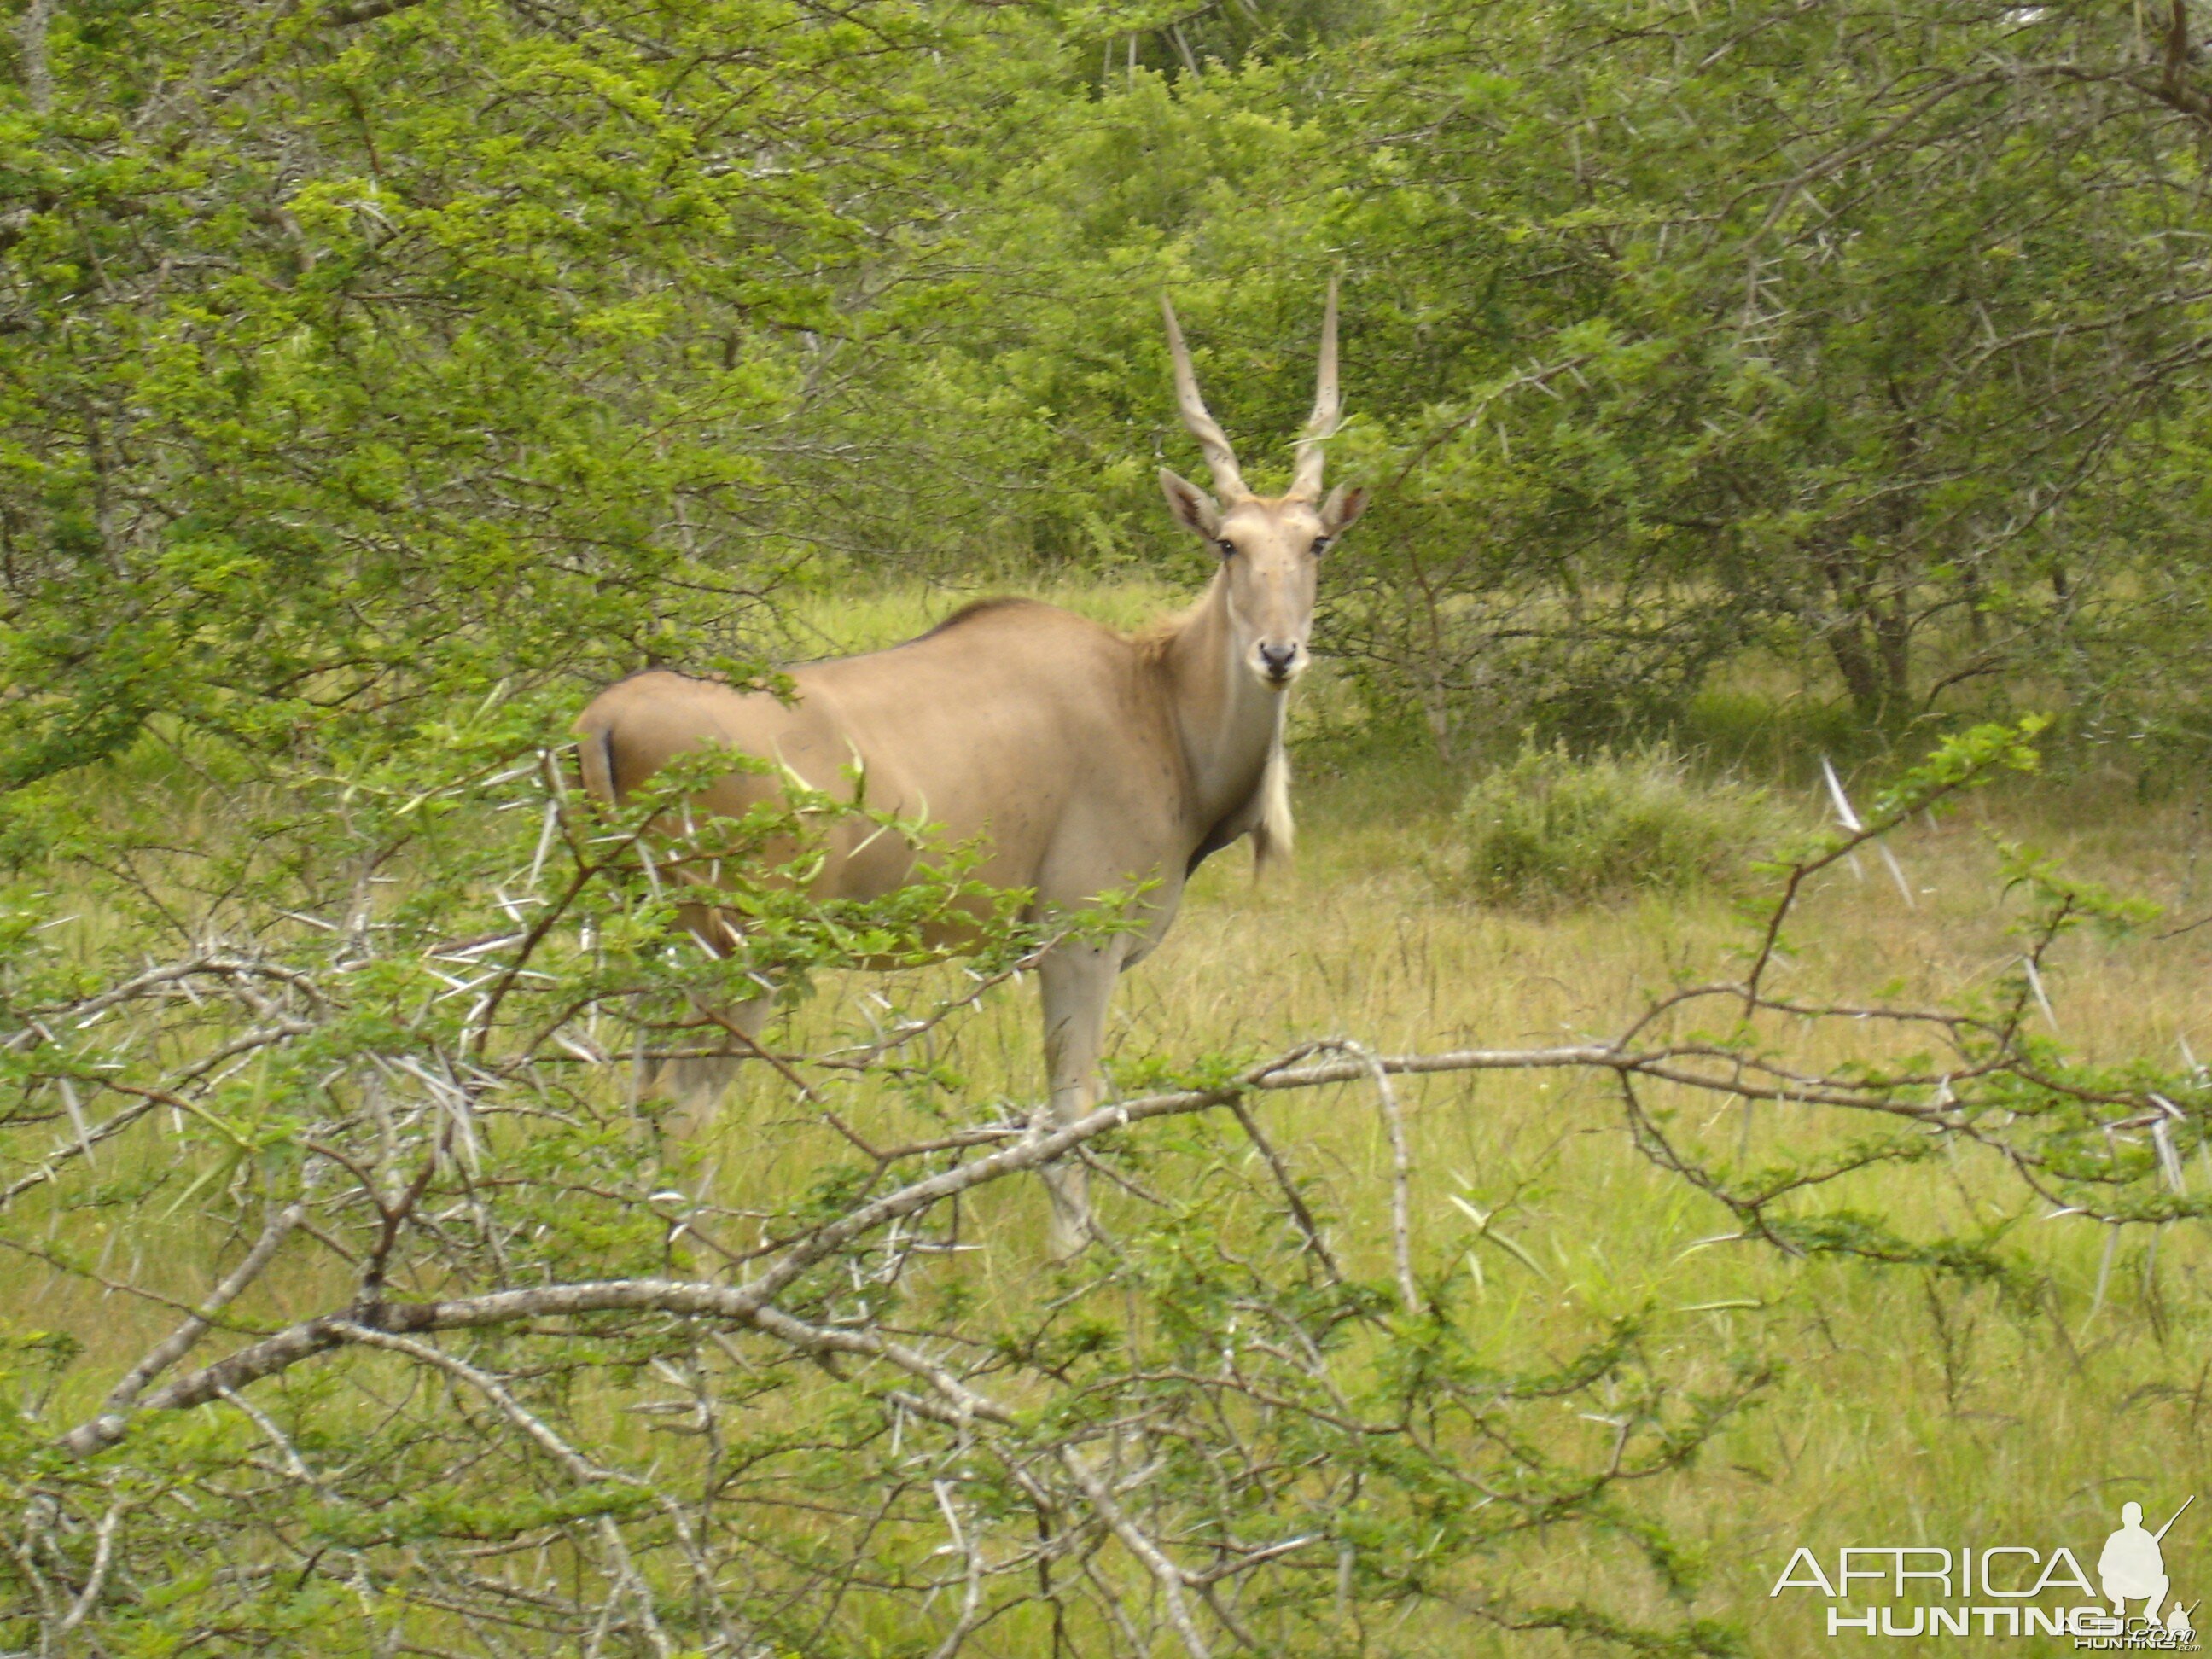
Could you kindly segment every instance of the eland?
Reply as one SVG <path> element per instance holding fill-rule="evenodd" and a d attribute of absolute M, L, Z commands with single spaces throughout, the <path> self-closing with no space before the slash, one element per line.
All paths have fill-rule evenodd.
<path fill-rule="evenodd" d="M 726 775 L 690 798 L 698 812 L 734 817 L 780 794 L 784 777 L 848 798 L 863 777 L 870 805 L 938 825 L 948 843 L 975 842 L 983 859 L 975 876 L 994 888 L 1027 890 L 1031 921 L 1078 914 L 1106 893 L 1145 886 L 1131 931 L 1056 941 L 1038 961 L 1052 1127 L 1073 1121 L 1091 1109 L 1109 999 L 1117 975 L 1155 948 L 1174 920 L 1187 879 L 1206 857 L 1249 835 L 1261 867 L 1288 854 L 1292 831 L 1284 735 L 1287 693 L 1308 665 L 1319 557 L 1364 509 L 1363 489 L 1322 489 L 1326 444 L 1339 425 L 1336 288 L 1331 283 L 1322 325 L 1316 392 L 1286 493 L 1261 497 L 1246 487 L 1231 443 L 1206 407 L 1172 304 L 1162 298 L 1179 411 L 1212 471 L 1212 495 L 1163 467 L 1158 478 L 1172 515 L 1218 556 L 1212 582 L 1191 608 L 1127 635 L 1041 602 L 998 598 L 970 605 L 914 641 L 863 655 L 795 666 L 782 696 L 656 669 L 625 679 L 596 697 L 576 723 L 586 786 L 602 801 L 619 802 L 677 757 L 716 744 L 769 764 Z M 814 890 L 827 896 L 869 899 L 908 884 L 926 853 L 859 822 L 832 835 Z M 1044 1171 L 1051 1203 L 1048 1248 L 1057 1259 L 1079 1253 L 1092 1233 L 1083 1170 L 1073 1162 Z M 711 1112 L 719 1082 L 672 1062 L 653 1081 L 692 1112 Z M 727 919 L 694 905 L 684 920 L 708 951 L 726 950 Z M 751 1038 L 770 1012 L 765 997 L 716 1017 Z"/>

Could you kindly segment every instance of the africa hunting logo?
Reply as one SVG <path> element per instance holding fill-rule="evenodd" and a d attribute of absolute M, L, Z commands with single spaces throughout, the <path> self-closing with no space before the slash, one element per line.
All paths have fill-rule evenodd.
<path fill-rule="evenodd" d="M 2200 1647 L 2191 1616 L 2197 1603 L 2176 1597 L 2166 1566 L 2161 1541 L 2195 1500 L 2192 1494 L 2155 1533 L 2143 1527 L 2141 1504 L 2129 1501 L 2097 1559 L 2094 1586 L 2072 1550 L 2062 1545 L 2047 1554 L 2027 1546 L 1846 1547 L 1837 1552 L 1832 1577 L 1810 1548 L 1797 1547 L 1769 1594 L 1814 1590 L 1834 1603 L 1826 1609 L 1827 1634 L 1899 1638 L 1970 1634 L 1992 1637 L 2072 1636 L 2077 1650 L 2195 1651 Z M 2046 1603 L 2069 1592 L 2074 1595 L 2068 1606 Z"/>

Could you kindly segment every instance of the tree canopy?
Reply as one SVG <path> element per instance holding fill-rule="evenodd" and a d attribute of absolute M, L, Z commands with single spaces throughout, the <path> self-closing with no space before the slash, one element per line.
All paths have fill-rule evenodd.
<path fill-rule="evenodd" d="M 759 654 L 775 637 L 760 602 L 781 585 L 857 569 L 1185 563 L 1150 499 L 1152 462 L 1176 455 L 1153 299 L 1175 288 L 1231 428 L 1264 446 L 1296 430 L 1324 280 L 1345 279 L 1350 422 L 1337 447 L 1380 488 L 1381 513 L 1331 574 L 1336 639 L 1373 707 L 1463 748 L 1498 712 L 1595 726 L 1667 714 L 1732 653 L 1771 645 L 1832 676 L 1861 717 L 1884 721 L 2008 691 L 2069 696 L 2099 732 L 2203 742 L 2195 678 L 2171 668 L 2203 644 L 2209 82 L 2197 16 L 2098 6 L 1319 5 L 1136 11 L 866 5 L 131 7 L 38 2 L 24 14 L 0 147 L 1 555 L 10 718 L 3 776 L 26 784 L 112 753 L 159 714 L 264 747 L 297 733 L 386 728 L 415 701 L 532 674 Z"/>

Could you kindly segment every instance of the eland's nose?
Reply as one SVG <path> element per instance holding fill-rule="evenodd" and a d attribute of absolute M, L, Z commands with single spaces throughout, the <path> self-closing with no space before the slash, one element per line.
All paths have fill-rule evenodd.
<path fill-rule="evenodd" d="M 1298 654 L 1299 647 L 1294 642 L 1282 645 L 1263 644 L 1259 647 L 1259 654 L 1268 677 L 1279 680 L 1287 677 Z"/>

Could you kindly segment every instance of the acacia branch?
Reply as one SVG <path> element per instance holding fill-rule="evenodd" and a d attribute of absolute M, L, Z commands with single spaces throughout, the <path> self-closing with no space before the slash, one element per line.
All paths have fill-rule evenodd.
<path fill-rule="evenodd" d="M 809 1352 L 843 1352 L 884 1359 L 922 1378 L 961 1410 L 991 1418 L 1000 1411 L 927 1359 L 869 1334 L 823 1328 L 801 1322 L 775 1305 L 805 1273 L 880 1230 L 983 1186 L 1041 1168 L 1100 1138 L 1153 1119 L 1190 1115 L 1231 1106 L 1254 1091 L 1297 1090 L 1395 1075 L 1429 1075 L 1487 1070 L 1595 1069 L 1647 1076 L 1747 1098 L 1807 1100 L 1812 1093 L 1704 1077 L 1668 1067 L 1668 1059 L 1710 1050 L 1701 1047 L 1630 1053 L 1601 1043 L 1547 1048 L 1462 1050 L 1434 1054 L 1358 1056 L 1289 1066 L 1273 1060 L 1217 1086 L 1159 1094 L 1100 1107 L 1074 1122 L 915 1182 L 854 1209 L 793 1243 L 750 1279 L 735 1285 L 656 1278 L 634 1278 L 513 1289 L 431 1302 L 371 1301 L 293 1325 L 143 1395 L 138 1412 L 192 1408 L 360 1339 L 360 1330 L 402 1336 L 613 1312 L 648 1312 L 714 1320 L 757 1328 Z M 119 1442 L 127 1431 L 132 1401 L 111 1397 L 109 1410 L 63 1435 L 60 1443 L 76 1455 L 91 1455 Z M 1832 1090 L 1827 1103 L 1867 1106 L 1866 1097 Z M 158 1352 L 133 1371 L 149 1376 L 168 1363 Z M 249 1262 L 256 1273 L 265 1261 L 258 1245 Z M 1401 1275 L 1410 1279 L 1410 1257 L 1400 1251 Z"/>
<path fill-rule="evenodd" d="M 1099 1516 L 1147 1570 L 1160 1586 L 1169 1620 L 1193 1659 L 1210 1659 L 1210 1649 L 1193 1620 L 1183 1593 L 1188 1580 L 1183 1571 L 1131 1521 L 1103 1480 L 1090 1469 L 1073 1447 L 1063 1447 L 1059 1458 Z"/>
<path fill-rule="evenodd" d="M 147 1383 L 188 1352 L 210 1328 L 216 1316 L 260 1275 L 287 1237 L 306 1219 L 307 1199 L 301 1198 L 271 1217 L 246 1256 L 183 1323 L 139 1361 L 118 1383 L 104 1403 L 101 1419 L 126 1420 Z"/>

